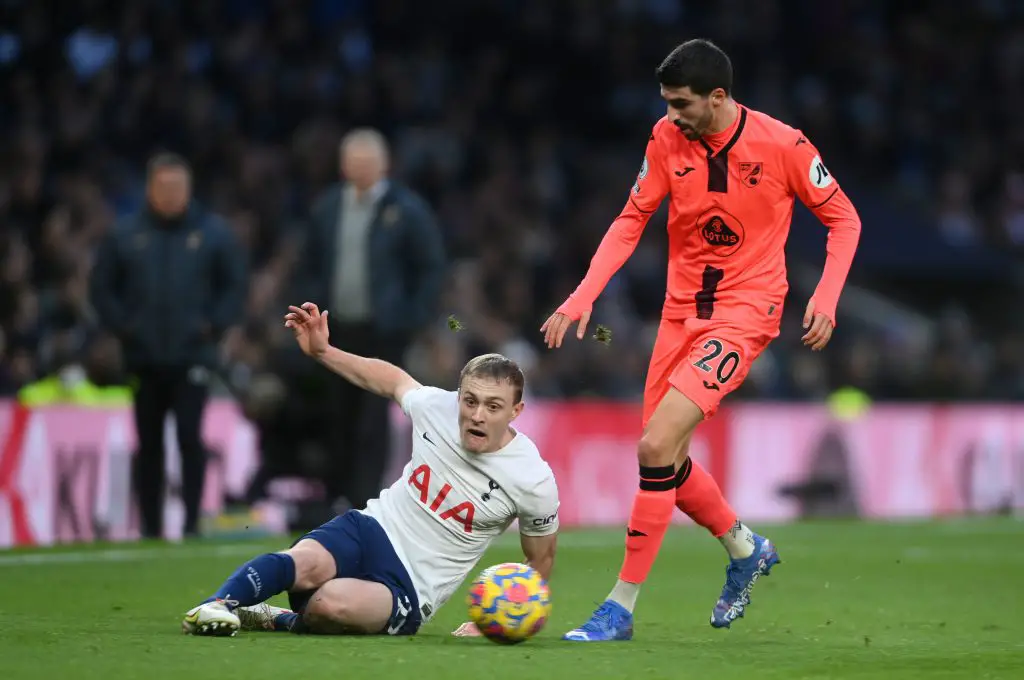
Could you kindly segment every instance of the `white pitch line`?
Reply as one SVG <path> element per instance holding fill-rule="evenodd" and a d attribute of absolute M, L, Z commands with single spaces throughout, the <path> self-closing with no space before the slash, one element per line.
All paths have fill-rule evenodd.
<path fill-rule="evenodd" d="M 59 552 L 38 552 L 23 554 L 0 555 L 0 567 L 12 566 L 88 563 L 121 562 L 139 562 L 160 559 L 189 559 L 193 558 L 250 555 L 255 556 L 261 549 L 251 545 L 194 546 L 186 547 L 90 550 Z"/>

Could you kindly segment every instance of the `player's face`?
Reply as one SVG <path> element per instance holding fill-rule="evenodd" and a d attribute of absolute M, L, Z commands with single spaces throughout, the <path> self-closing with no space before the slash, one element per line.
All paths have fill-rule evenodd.
<path fill-rule="evenodd" d="M 186 209 L 190 200 L 191 188 L 191 182 L 189 173 L 185 168 L 177 167 L 165 167 L 155 171 L 148 181 L 147 192 L 148 201 L 154 212 L 163 217 L 172 218 L 181 215 Z"/>
<path fill-rule="evenodd" d="M 503 447 L 511 438 L 510 424 L 523 410 L 523 401 L 516 403 L 514 388 L 509 382 L 466 376 L 460 386 L 459 395 L 460 402 L 459 419 L 461 442 L 464 449 L 472 453 L 487 453 L 496 451 Z"/>
<path fill-rule="evenodd" d="M 708 133 L 713 127 L 718 110 L 725 99 L 725 91 L 719 88 L 704 96 L 695 94 L 689 86 L 674 88 L 662 86 L 661 95 L 667 105 L 667 117 L 684 135 L 690 141 L 696 141 L 703 135 Z"/>

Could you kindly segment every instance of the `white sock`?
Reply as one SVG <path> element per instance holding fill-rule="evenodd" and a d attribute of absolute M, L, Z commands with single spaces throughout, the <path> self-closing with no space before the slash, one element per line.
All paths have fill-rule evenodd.
<path fill-rule="evenodd" d="M 735 524 L 722 536 L 719 539 L 732 559 L 744 559 L 750 557 L 753 553 L 755 547 L 754 536 L 753 532 L 745 525 L 737 519 Z"/>
<path fill-rule="evenodd" d="M 619 604 L 631 613 L 634 611 L 636 601 L 640 590 L 641 584 L 630 583 L 619 579 L 607 598 Z"/>

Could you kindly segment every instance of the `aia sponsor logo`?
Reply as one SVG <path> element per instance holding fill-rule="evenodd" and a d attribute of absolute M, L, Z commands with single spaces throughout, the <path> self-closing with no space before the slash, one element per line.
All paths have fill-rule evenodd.
<path fill-rule="evenodd" d="M 727 257 L 739 250 L 744 241 L 744 229 L 738 219 L 722 210 L 717 208 L 704 214 L 698 221 L 698 230 L 703 240 L 705 251 L 723 257 Z"/>
<path fill-rule="evenodd" d="M 463 501 L 456 504 L 452 499 L 445 503 L 453 487 L 449 483 L 439 480 L 443 484 L 428 506 L 430 512 L 437 513 L 441 520 L 452 520 L 462 526 L 464 533 L 473 533 L 473 524 L 476 508 L 472 501 Z M 433 473 L 428 464 L 421 464 L 409 475 L 408 484 L 419 492 L 418 496 L 422 504 L 426 506 L 431 494 L 430 488 Z M 440 510 L 443 504 L 447 506 L 445 510 Z"/>

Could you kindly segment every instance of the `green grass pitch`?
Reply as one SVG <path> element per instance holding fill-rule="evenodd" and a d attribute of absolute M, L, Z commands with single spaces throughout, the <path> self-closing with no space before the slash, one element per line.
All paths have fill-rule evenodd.
<path fill-rule="evenodd" d="M 147 544 L 0 553 L 0 672 L 6 678 L 139 678 L 150 680 L 190 678 L 389 679 L 433 680 L 527 678 L 584 679 L 772 679 L 920 678 L 939 679 L 1024 678 L 1024 525 L 1016 519 L 924 523 L 874 524 L 854 522 L 816 522 L 769 528 L 766 532 L 778 544 L 783 563 L 756 587 L 748 615 L 727 632 L 710 628 L 707 620 L 724 578 L 725 554 L 717 542 L 695 528 L 672 529 L 639 603 L 633 642 L 593 645 L 561 642 L 559 634 L 583 621 L 610 587 L 622 557 L 621 531 L 564 531 L 552 584 L 553 616 L 540 636 L 522 645 L 504 648 L 484 640 L 458 640 L 447 635 L 465 617 L 464 590 L 415 638 L 337 638 L 242 632 L 234 639 L 186 637 L 180 633 L 180 617 L 250 555 L 281 548 L 286 541 L 196 542 L 173 546 Z M 514 536 L 507 536 L 483 560 L 480 566 L 520 558 Z"/>

